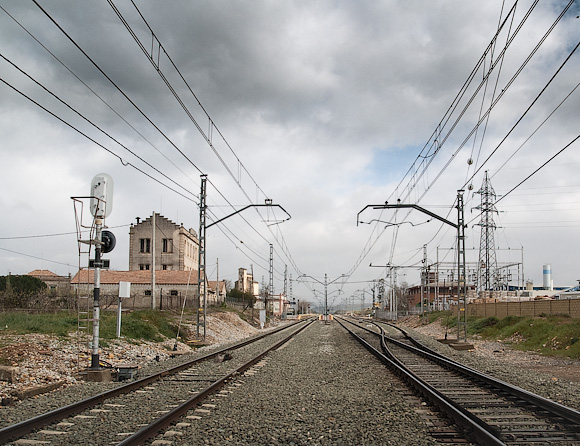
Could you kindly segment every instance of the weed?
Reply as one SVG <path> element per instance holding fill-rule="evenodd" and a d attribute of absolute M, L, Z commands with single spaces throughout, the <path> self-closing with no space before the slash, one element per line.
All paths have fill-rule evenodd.
<path fill-rule="evenodd" d="M 42 313 L 34 314 L 18 312 L 12 313 L 0 313 L 0 327 L 6 327 L 7 332 L 19 334 L 35 333 L 55 335 L 61 337 L 65 337 L 77 330 L 77 313 L 62 312 L 54 314 Z M 122 335 L 129 340 L 137 340 L 158 341 L 176 336 L 177 327 L 171 314 L 152 310 L 142 310 L 123 314 L 122 323 Z M 100 343 L 105 346 L 108 340 L 116 338 L 116 312 L 102 312 L 100 320 Z"/>
<path fill-rule="evenodd" d="M 476 334 L 488 339 L 499 339 L 513 343 L 513 347 L 520 350 L 535 351 L 545 355 L 575 358 L 580 358 L 580 335 L 580 320 L 552 315 L 547 317 L 536 317 L 510 316 L 500 319 L 493 317 L 481 318 L 469 317 L 467 321 L 468 325 L 468 331 L 471 335 Z"/>

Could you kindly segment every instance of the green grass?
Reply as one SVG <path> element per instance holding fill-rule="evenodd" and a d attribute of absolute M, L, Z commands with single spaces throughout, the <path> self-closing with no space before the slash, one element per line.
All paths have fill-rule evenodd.
<path fill-rule="evenodd" d="M 77 329 L 77 315 L 69 313 L 43 314 L 31 314 L 23 312 L 17 312 L 13 313 L 0 313 L 0 330 L 18 334 L 36 333 L 47 334 L 51 334 L 59 336 L 65 336 L 70 332 Z"/>
<path fill-rule="evenodd" d="M 0 313 L 0 334 L 4 331 L 10 333 L 20 334 L 35 333 L 54 335 L 62 337 L 77 331 L 77 314 L 64 312 L 55 314 L 31 314 L 20 312 L 14 313 Z M 158 342 L 166 338 L 175 338 L 177 331 L 177 323 L 171 314 L 152 310 L 142 310 L 123 314 L 122 321 L 122 332 L 123 337 L 134 340 L 141 340 Z M 116 323 L 117 315 L 113 312 L 102 312 L 100 323 L 100 338 L 105 342 L 116 337 Z"/>
<path fill-rule="evenodd" d="M 510 316 L 500 319 L 493 317 L 480 318 L 476 317 L 468 317 L 467 322 L 468 336 L 476 335 L 484 339 L 499 340 L 515 349 L 526 351 L 534 351 L 543 355 L 580 359 L 580 319 L 573 319 L 566 315 L 550 315 L 552 316 L 536 317 Z M 429 322 L 440 319 L 443 326 L 447 325 L 450 329 L 456 327 L 457 317 L 449 316 L 448 312 L 436 312 L 429 315 Z"/>

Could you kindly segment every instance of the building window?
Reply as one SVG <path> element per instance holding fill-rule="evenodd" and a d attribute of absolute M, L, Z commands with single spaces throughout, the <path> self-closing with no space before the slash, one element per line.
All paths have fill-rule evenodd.
<path fill-rule="evenodd" d="M 151 296 L 151 290 L 149 289 L 150 290 L 145 290 L 144 293 L 145 296 Z"/>
<path fill-rule="evenodd" d="M 176 296 L 178 295 L 178 291 L 176 290 L 171 290 L 170 293 L 171 296 Z"/>
<path fill-rule="evenodd" d="M 140 241 L 140 252 L 143 253 L 150 253 L 151 251 L 151 239 L 147 238 L 148 239 L 141 238 Z"/>
<path fill-rule="evenodd" d="M 162 252 L 167 253 L 172 253 L 173 251 L 173 240 L 165 238 L 162 241 Z"/>
<path fill-rule="evenodd" d="M 140 270 L 148 270 L 150 269 L 150 265 L 148 264 L 140 264 L 139 267 Z"/>
<path fill-rule="evenodd" d="M 163 263 L 162 268 L 163 270 L 167 270 L 168 269 L 168 265 L 164 264 Z"/>

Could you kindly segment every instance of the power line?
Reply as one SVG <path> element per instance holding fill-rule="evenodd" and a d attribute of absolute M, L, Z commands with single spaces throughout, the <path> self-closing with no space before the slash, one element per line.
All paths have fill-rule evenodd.
<path fill-rule="evenodd" d="M 486 119 L 493 108 L 503 96 L 507 90 L 513 83 L 542 44 L 573 3 L 573 0 L 571 0 L 554 22 L 509 81 L 505 85 L 498 97 L 494 99 L 486 112 L 479 120 L 469 134 L 454 152 L 447 162 L 425 189 L 417 201 L 424 197 L 427 192 L 440 177 L 450 164 L 454 158 L 467 142 L 482 122 Z M 434 156 L 439 150 L 441 144 L 445 142 L 463 115 L 475 96 L 478 92 L 482 83 L 476 90 L 445 137 L 442 141 L 434 140 L 438 146 L 435 151 L 428 158 L 426 155 L 419 165 L 425 165 L 415 179 L 415 174 L 409 181 L 406 187 L 407 193 L 400 196 L 403 200 L 407 199 L 412 191 L 417 185 L 419 180 L 425 173 L 430 164 L 433 162 Z M 514 40 L 537 3 L 537 0 L 529 10 L 516 29 L 511 37 L 507 42 L 497 59 L 491 66 L 483 80 L 489 77 L 494 68 L 503 57 L 508 47 Z M 406 175 L 411 172 L 418 158 L 413 163 Z M 395 190 L 403 183 L 401 181 Z M 445 123 L 448 122 L 449 117 Z M 435 131 L 432 138 L 436 133 Z"/>
<path fill-rule="evenodd" d="M 508 20 L 515 12 L 516 2 L 498 27 L 495 34 L 472 70 L 435 129 L 399 183 L 388 197 L 387 201 L 393 198 L 395 193 L 398 193 L 400 199 L 404 201 L 408 198 L 433 161 L 443 145 L 454 130 L 486 80 L 494 69 L 498 61 L 502 59 L 505 52 L 539 1 L 537 0 L 530 7 L 509 41 L 505 45 L 495 62 L 490 68 L 469 100 L 443 138 L 443 130 L 450 121 L 452 116 L 457 109 L 469 86 L 482 66 L 488 54 L 494 47 L 497 39 Z M 360 255 L 350 271 L 354 272 L 370 252 L 386 229 L 385 227 L 377 236 L 374 242 L 371 242 L 375 229 L 371 234 Z M 451 161 L 449 161 L 417 201 L 421 199 L 434 184 Z M 398 192 L 405 180 L 413 172 L 411 177 L 403 189 L 406 192 Z M 456 156 L 456 152 L 452 155 L 451 160 Z"/>
<path fill-rule="evenodd" d="M 34 3 L 49 19 L 67 38 L 97 69 L 130 103 L 134 107 L 138 110 L 141 115 L 170 143 L 181 155 L 185 157 L 188 162 L 201 173 L 202 173 L 201 169 L 186 156 L 177 146 L 136 104 L 104 71 L 80 46 L 58 23 L 47 11 L 40 6 L 36 0 L 32 0 Z M 242 215 L 241 217 L 255 232 L 267 242 L 268 242 Z M 220 196 L 229 203 L 229 202 L 222 192 L 210 181 Z M 60 120 L 66 122 L 53 113 L 52 114 Z M 123 160 L 116 155 L 121 161 Z M 74 129 L 81 133 L 78 129 Z M 67 125 L 72 126 L 67 123 Z M 92 141 L 96 143 L 93 139 Z"/>
<path fill-rule="evenodd" d="M 496 147 L 478 169 L 474 172 L 469 181 L 466 182 L 463 187 L 465 187 L 484 166 L 511 134 L 513 131 L 521 122 L 527 114 L 540 98 L 551 84 L 576 51 L 580 45 L 580 40 L 559 67 L 546 84 L 516 122 L 498 144 Z M 499 170 L 504 166 L 539 129 L 553 114 L 576 89 L 580 84 L 579 82 L 574 88 L 558 105 L 548 116 L 524 142 L 505 163 L 501 166 Z M 548 34 L 547 33 L 542 41 L 546 39 Z M 535 51 L 540 46 L 536 46 Z M 497 174 L 497 170 L 493 175 Z"/>
<path fill-rule="evenodd" d="M 74 232 L 57 233 L 51 234 L 36 235 L 22 236 L 4 237 L 0 237 L 0 240 L 10 240 L 25 239 L 44 238 L 61 236 L 70 235 L 76 235 L 77 233 L 76 231 Z M 131 226 L 129 225 L 116 225 L 118 226 L 114 226 L 108 227 L 108 229 L 112 229 Z M 89 232 L 88 230 L 86 231 L 82 231 L 85 232 Z"/>
<path fill-rule="evenodd" d="M 143 53 L 152 65 L 165 84 L 214 153 L 251 204 L 252 200 L 241 184 L 240 179 L 236 179 L 234 174 L 218 151 L 211 138 L 211 130 L 215 129 L 235 158 L 239 166 L 242 167 L 258 190 L 266 197 L 266 193 L 262 190 L 255 180 L 241 161 L 231 146 L 217 126 L 169 54 L 135 3 L 131 1 L 135 9 L 147 27 L 151 35 L 152 41 L 157 47 L 157 60 L 155 60 L 153 52 L 153 43 L 150 51 L 141 40 L 112 0 L 107 1 L 129 33 L 133 38 Z M 175 89 L 163 72 L 160 66 L 160 57 L 162 53 L 166 56 L 171 65 L 175 70 L 207 118 L 209 126 L 208 134 L 203 130 Z M 298 273 L 300 273 L 299 269 L 291 255 L 289 249 L 284 240 L 280 241 L 279 237 L 269 229 L 271 234 L 281 248 L 284 254 Z M 264 218 L 262 214 L 258 208 L 254 208 L 255 212 L 262 218 Z M 242 217 L 247 224 L 250 223 Z"/>
<path fill-rule="evenodd" d="M 0 58 L 3 59 L 28 78 L 61 103 L 103 134 L 134 156 L 168 180 L 184 190 L 186 192 L 194 196 L 195 194 L 179 184 L 161 171 L 138 155 L 111 135 L 98 126 L 54 93 L 19 67 L 14 63 L 3 55 L 0 53 Z M 193 200 L 176 191 L 175 192 L 192 201 Z"/>
<path fill-rule="evenodd" d="M 0 5 L 0 9 L 9 17 L 41 47 L 49 54 L 63 67 L 81 83 L 109 109 L 119 117 L 122 121 L 145 141 L 155 150 L 169 162 L 185 176 L 188 176 L 181 168 L 168 157 L 138 130 L 130 123 L 114 108 L 101 96 L 84 81 L 46 46 L 33 34 L 13 16 Z"/>
<path fill-rule="evenodd" d="M 76 268 L 78 266 L 65 263 L 51 260 L 36 256 L 28 254 L 23 253 L 16 251 L 0 247 L 0 250 L 9 252 L 23 256 L 40 260 L 48 262 Z"/>
<path fill-rule="evenodd" d="M 91 63 L 130 103 L 176 150 L 201 174 L 204 174 L 199 167 L 180 149 L 176 145 L 142 110 L 105 72 L 80 46 L 58 23 L 36 0 L 31 0 L 46 16 L 67 38 Z"/>
<path fill-rule="evenodd" d="M 184 198 L 195 203 L 194 200 L 182 194 L 154 177 L 133 164 L 123 160 L 123 158 L 112 151 L 73 125 L 57 115 L 9 83 L 0 77 L 0 81 L 46 112 L 54 117 L 70 128 L 111 154 L 120 160 L 123 165 L 132 167 L 139 172 L 172 191 L 180 195 Z"/>
<path fill-rule="evenodd" d="M 496 200 L 495 204 L 499 203 L 503 199 L 508 196 L 522 184 L 534 175 L 551 161 L 559 155 L 568 148 L 580 138 L 580 134 L 572 140 L 540 166 L 531 173 L 525 178 L 521 181 L 509 191 L 497 200 Z"/>

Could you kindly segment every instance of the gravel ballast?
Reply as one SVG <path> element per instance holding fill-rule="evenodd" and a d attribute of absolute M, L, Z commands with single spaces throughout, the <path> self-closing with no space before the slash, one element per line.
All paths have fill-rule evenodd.
<path fill-rule="evenodd" d="M 428 434 L 420 403 L 409 402 L 395 377 L 356 342 L 335 322 L 329 325 L 317 322 L 278 351 L 270 354 L 255 371 L 241 377 L 220 395 L 215 395 L 207 403 L 216 407 L 204 407 L 168 436 L 160 438 L 173 444 L 340 444 L 437 444 Z M 580 410 L 580 383 L 555 377 L 553 373 L 541 373 L 530 366 L 541 360 L 551 364 L 555 359 L 545 360 L 537 355 L 510 351 L 506 345 L 475 342 L 476 351 L 457 351 L 418 331 L 407 328 L 411 334 L 430 347 L 466 365 L 573 408 Z M 0 409 L 0 426 L 6 426 L 113 387 L 119 383 L 80 383 Z M 185 356 L 162 361 L 152 361 L 141 370 L 142 376 L 184 361 Z M 578 361 L 567 361 L 569 368 L 578 370 Z"/>
<path fill-rule="evenodd" d="M 318 321 L 280 349 L 270 354 L 261 365 L 232 384 L 226 396 L 214 396 L 210 402 L 214 407 L 197 418 L 187 420 L 192 424 L 179 430 L 179 444 L 265 444 L 314 445 L 337 444 L 426 445 L 437 444 L 428 434 L 423 421 L 416 411 L 401 394 L 398 381 L 385 367 L 358 344 L 335 322 L 329 325 Z M 173 430 L 170 435 L 178 435 Z"/>

